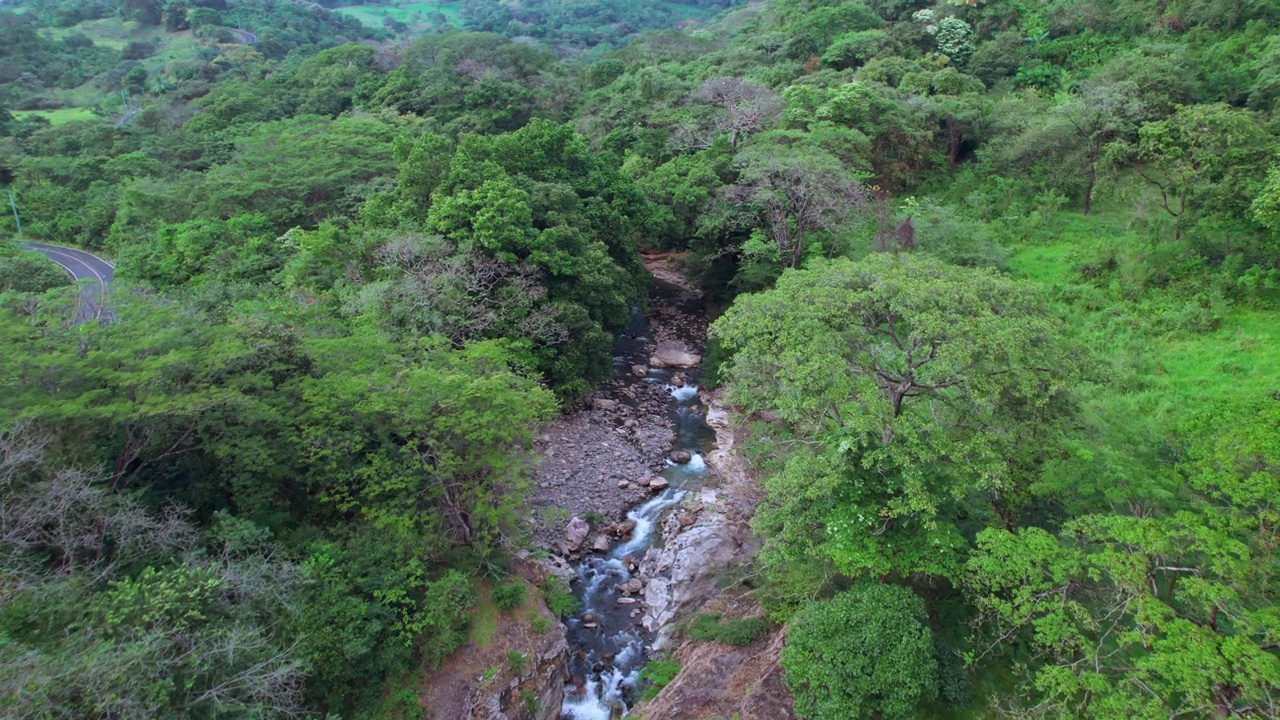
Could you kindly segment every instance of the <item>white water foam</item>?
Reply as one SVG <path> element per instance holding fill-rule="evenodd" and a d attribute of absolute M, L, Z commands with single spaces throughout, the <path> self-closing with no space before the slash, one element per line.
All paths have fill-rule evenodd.
<path fill-rule="evenodd" d="M 698 392 L 698 386 L 687 384 L 681 387 L 677 387 L 673 385 L 668 385 L 667 388 L 671 395 L 677 402 L 684 403 L 696 397 Z"/>
<path fill-rule="evenodd" d="M 616 709 L 620 709 L 623 716 L 627 715 L 630 710 L 622 699 L 624 687 L 634 688 L 638 680 L 638 669 L 625 675 L 617 669 L 612 669 L 602 674 L 599 681 L 591 680 L 587 682 L 583 694 L 579 697 L 566 697 L 561 709 L 562 715 L 577 720 L 611 720 Z"/>
<path fill-rule="evenodd" d="M 636 523 L 631 540 L 614 550 L 612 554 L 614 558 L 622 558 L 633 554 L 649 546 L 656 519 L 665 509 L 678 503 L 685 495 L 684 491 L 676 490 L 668 490 L 650 500 L 635 510 L 628 513 L 628 519 Z"/>

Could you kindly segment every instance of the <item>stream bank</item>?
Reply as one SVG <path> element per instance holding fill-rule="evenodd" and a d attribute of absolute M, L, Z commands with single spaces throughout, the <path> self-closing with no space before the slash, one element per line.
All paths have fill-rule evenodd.
<path fill-rule="evenodd" d="M 639 671 L 654 651 L 694 663 L 645 707 L 644 717 L 705 718 L 705 714 L 680 714 L 689 698 L 662 703 L 694 692 L 713 700 L 731 686 L 737 699 L 754 695 L 740 685 L 763 677 L 770 696 L 776 695 L 776 653 L 731 651 L 726 658 L 745 658 L 734 672 L 720 662 L 692 675 L 698 659 L 725 655 L 671 636 L 672 625 L 710 603 L 725 603 L 716 579 L 754 555 L 748 521 L 761 497 L 732 449 L 732 434 L 717 395 L 699 391 L 697 380 L 708 326 L 702 296 L 660 258 L 645 258 L 657 281 L 647 318 L 638 316 L 616 343 L 613 378 L 575 410 L 559 417 L 542 431 L 534 444 L 541 459 L 532 476 L 529 512 L 540 561 L 525 553 L 514 570 L 535 586 L 552 573 L 567 580 L 582 610 L 552 631 L 532 638 L 521 623 L 501 628 L 486 648 L 468 646 L 455 657 L 456 672 L 437 674 L 428 696 L 472 720 L 611 720 L 633 713 L 641 687 Z M 531 662 L 520 669 L 504 668 L 490 677 L 509 638 Z M 547 612 L 537 597 L 529 617 Z"/>

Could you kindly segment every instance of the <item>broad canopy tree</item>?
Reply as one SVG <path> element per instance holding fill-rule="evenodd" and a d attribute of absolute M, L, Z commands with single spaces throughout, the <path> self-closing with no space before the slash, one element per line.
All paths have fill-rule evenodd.
<path fill-rule="evenodd" d="M 1071 407 L 1068 389 L 1079 374 L 1077 359 L 1061 340 L 1061 329 L 1032 288 L 991 271 L 951 266 L 926 256 L 878 254 L 859 261 L 839 260 L 783 274 L 774 290 L 741 297 L 711 331 L 734 354 L 725 372 L 731 399 L 749 410 L 775 410 L 795 437 L 815 445 L 814 452 L 796 454 L 769 484 L 769 497 L 759 522 L 770 527 L 776 551 L 817 554 L 847 574 L 923 573 L 956 576 L 966 543 L 958 523 L 976 515 L 1011 524 L 1020 490 L 1028 484 L 1054 426 Z"/>

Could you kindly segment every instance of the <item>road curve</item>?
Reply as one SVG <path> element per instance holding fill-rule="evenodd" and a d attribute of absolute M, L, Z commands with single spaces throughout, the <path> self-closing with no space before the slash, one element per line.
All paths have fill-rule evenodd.
<path fill-rule="evenodd" d="M 238 44 L 245 45 L 251 45 L 257 42 L 256 34 L 251 32 L 238 29 L 229 29 L 233 35 L 235 35 L 238 41 Z"/>
<path fill-rule="evenodd" d="M 115 268 L 113 263 L 87 252 L 71 248 L 32 242 L 25 244 L 27 248 L 40 253 L 69 273 L 77 283 L 82 283 L 81 303 L 77 321 L 81 322 L 98 317 L 100 301 L 104 296 L 108 285 L 113 278 Z"/>

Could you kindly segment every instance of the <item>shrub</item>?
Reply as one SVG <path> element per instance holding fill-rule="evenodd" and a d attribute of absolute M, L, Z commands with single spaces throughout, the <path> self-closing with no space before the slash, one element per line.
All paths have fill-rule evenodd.
<path fill-rule="evenodd" d="M 680 664 L 673 659 L 653 660 L 642 669 L 639 675 L 640 680 L 651 684 L 642 692 L 642 699 L 650 699 L 657 695 L 659 691 L 673 680 L 680 670 Z"/>
<path fill-rule="evenodd" d="M 851 720 L 876 716 L 887 720 L 915 718 L 918 706 L 938 696 L 938 673 L 931 633 L 926 625 L 925 604 L 909 590 L 898 586 L 867 583 L 858 585 L 828 601 L 809 604 L 795 616 L 781 659 L 787 685 L 794 694 L 796 714 L 809 720 Z"/>
<path fill-rule="evenodd" d="M 500 610 L 507 611 L 512 610 L 524 602 L 526 595 L 526 589 L 525 585 L 519 582 L 516 582 L 494 588 L 492 592 L 492 598 L 494 603 Z"/>
<path fill-rule="evenodd" d="M 526 655 L 516 650 L 511 650 L 507 654 L 509 665 L 513 672 L 519 672 L 526 664 L 528 659 Z"/>
<path fill-rule="evenodd" d="M 762 617 L 735 619 L 724 619 L 718 614 L 698 614 L 687 629 L 690 635 L 699 641 L 716 641 L 738 646 L 749 645 L 765 633 L 768 626 L 767 621 Z"/>
<path fill-rule="evenodd" d="M 562 619 L 570 616 L 577 612 L 579 605 L 578 601 L 563 584 L 553 579 L 548 581 L 541 588 L 546 605 L 550 611 Z"/>

